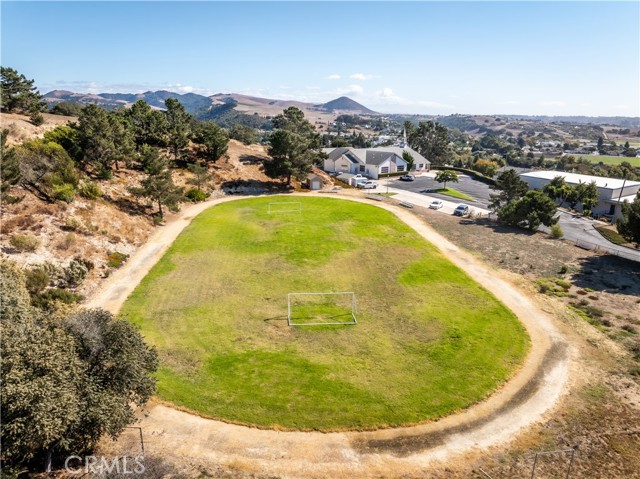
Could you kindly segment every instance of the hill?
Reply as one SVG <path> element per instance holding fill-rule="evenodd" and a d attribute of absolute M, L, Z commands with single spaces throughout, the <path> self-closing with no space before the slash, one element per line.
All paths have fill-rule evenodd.
<path fill-rule="evenodd" d="M 331 112 L 335 111 L 339 111 L 358 112 L 364 114 L 378 114 L 373 111 L 353 100 L 344 96 L 328 102 L 319 106 L 320 109 Z"/>

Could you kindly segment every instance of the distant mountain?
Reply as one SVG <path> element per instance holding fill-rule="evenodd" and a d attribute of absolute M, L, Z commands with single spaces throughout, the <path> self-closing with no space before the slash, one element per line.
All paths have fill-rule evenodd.
<path fill-rule="evenodd" d="M 375 114 L 377 113 L 369 109 L 357 102 L 345 96 L 343 96 L 318 106 L 320 109 L 331 112 L 336 111 L 342 111 L 357 112 L 367 114 Z"/>
<path fill-rule="evenodd" d="M 128 107 L 138 100 L 144 100 L 151 106 L 160 109 L 164 109 L 166 100 L 170 98 L 178 99 L 188 112 L 194 114 L 198 111 L 212 106 L 212 102 L 208 97 L 192 93 L 181 94 L 162 90 L 153 92 L 149 91 L 142 93 L 135 94 L 127 93 L 107 93 L 91 94 L 75 93 L 63 90 L 54 90 L 42 96 L 50 104 L 65 102 L 84 104 L 96 104 L 107 109 L 112 109 L 120 107 Z"/>

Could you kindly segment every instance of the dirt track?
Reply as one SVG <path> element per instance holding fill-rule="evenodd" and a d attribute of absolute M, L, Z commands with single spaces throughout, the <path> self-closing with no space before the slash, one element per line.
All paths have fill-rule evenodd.
<path fill-rule="evenodd" d="M 437 247 L 452 261 L 493 294 L 515 313 L 525 326 L 532 340 L 531 350 L 523 366 L 506 385 L 486 400 L 462 412 L 437 421 L 418 426 L 367 432 L 323 433 L 283 432 L 250 428 L 202 418 L 159 403 L 150 404 L 141 419 L 147 452 L 186 464 L 212 466 L 220 465 L 243 472 L 264 472 L 296 477 L 367 477 L 383 473 L 387 476 L 423 471 L 434 462 L 447 461 L 461 454 L 506 442 L 528 426 L 542 419 L 555 405 L 567 386 L 572 352 L 551 321 L 525 294 L 502 278 L 500 274 L 448 241 L 407 210 L 385 204 L 375 203 L 380 207 L 391 211 Z M 188 208 L 172 223 L 158 230 L 121 270 L 114 274 L 97 294 L 88 302 L 87 307 L 102 307 L 116 313 L 126 298 L 195 215 L 216 204 L 241 198 L 229 197 L 199 204 Z M 348 200 L 372 203 L 364 199 L 341 197 Z"/>

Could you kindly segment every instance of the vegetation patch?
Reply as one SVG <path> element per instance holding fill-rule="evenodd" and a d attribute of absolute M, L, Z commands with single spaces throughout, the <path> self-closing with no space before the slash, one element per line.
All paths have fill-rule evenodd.
<path fill-rule="evenodd" d="M 453 188 L 448 187 L 446 188 L 441 188 L 430 191 L 434 193 L 438 193 L 446 195 L 465 200 L 470 201 L 474 201 L 474 198 L 459 191 Z"/>
<path fill-rule="evenodd" d="M 392 214 L 373 206 L 327 198 L 295 198 L 302 204 L 302 212 L 268 214 L 273 197 L 236 201 L 215 206 L 196 217 L 125 303 L 121 315 L 140 327 L 146 339 L 157 347 L 162 365 L 158 375 L 160 397 L 201 414 L 240 423 L 305 430 L 367 429 L 410 424 L 440 417 L 482 400 L 511 375 L 529 348 L 525 329 L 510 311 Z M 287 327 L 287 293 L 355 291 L 357 300 L 358 325 Z"/>
<path fill-rule="evenodd" d="M 620 245 L 624 245 L 629 242 L 624 238 L 616 231 L 604 226 L 596 227 L 596 230 L 609 241 L 615 244 Z"/>

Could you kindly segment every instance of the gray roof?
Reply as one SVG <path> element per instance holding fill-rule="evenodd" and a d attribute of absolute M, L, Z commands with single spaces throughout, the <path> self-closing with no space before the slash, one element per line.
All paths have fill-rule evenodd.
<path fill-rule="evenodd" d="M 379 165 L 388 159 L 393 154 L 397 154 L 401 159 L 404 152 L 408 152 L 414 157 L 414 163 L 420 163 L 431 164 L 428 160 L 411 148 L 389 147 L 379 147 L 364 149 L 360 149 L 342 147 L 332 149 L 328 148 L 322 150 L 328 154 L 328 159 L 334 161 L 344 155 L 351 163 L 364 163 L 372 165 Z"/>
<path fill-rule="evenodd" d="M 336 148 L 329 151 L 328 154 L 328 159 L 333 161 L 337 159 L 349 150 L 349 148 L 343 147 L 339 147 L 341 148 Z"/>
<path fill-rule="evenodd" d="M 375 165 L 377 166 L 381 164 L 391 157 L 395 153 L 391 152 L 366 150 L 366 163 L 370 165 Z"/>
<path fill-rule="evenodd" d="M 396 147 L 391 146 L 389 147 L 377 147 L 368 149 L 368 151 L 378 151 L 394 153 L 401 157 L 405 151 L 406 152 L 410 153 L 414 159 L 414 163 L 421 163 L 430 164 L 431 162 L 429 161 L 419 153 L 411 148 L 407 147 L 406 148 Z"/>

